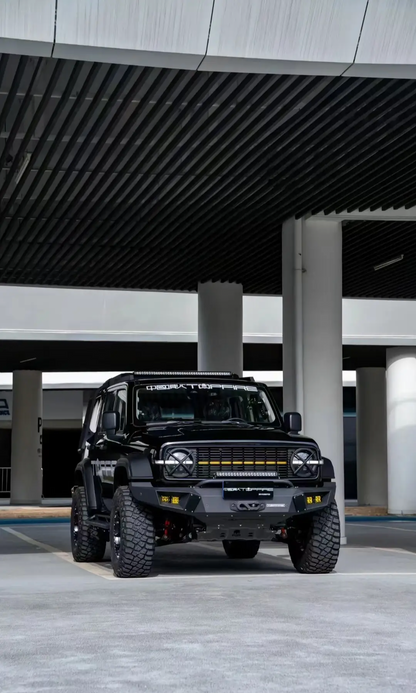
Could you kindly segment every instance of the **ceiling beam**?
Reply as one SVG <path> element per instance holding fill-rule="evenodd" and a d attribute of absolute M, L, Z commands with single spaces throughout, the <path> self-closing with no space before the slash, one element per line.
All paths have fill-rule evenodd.
<path fill-rule="evenodd" d="M 380 208 L 375 210 L 369 210 L 348 212 L 346 211 L 339 213 L 330 213 L 326 214 L 323 212 L 312 215 L 307 215 L 308 218 L 319 220 L 357 221 L 416 221 L 416 207 L 414 206 L 407 209 L 403 207 L 396 209 L 390 209 L 384 210 Z"/>

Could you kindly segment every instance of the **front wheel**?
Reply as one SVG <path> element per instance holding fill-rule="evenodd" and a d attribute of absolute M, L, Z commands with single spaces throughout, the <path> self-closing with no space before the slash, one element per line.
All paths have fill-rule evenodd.
<path fill-rule="evenodd" d="M 253 559 L 257 555 L 260 545 L 260 541 L 247 541 L 235 540 L 233 541 L 223 541 L 223 546 L 226 554 L 228 558 L 235 559 Z"/>
<path fill-rule="evenodd" d="M 288 546 L 291 559 L 296 570 L 300 573 L 329 573 L 333 571 L 337 563 L 340 549 L 340 523 L 337 505 L 334 500 L 330 505 L 318 512 L 299 518 L 294 526 L 288 529 Z"/>
<path fill-rule="evenodd" d="M 152 516 L 148 510 L 140 507 L 132 497 L 128 487 L 119 487 L 114 494 L 113 505 L 110 522 L 110 535 L 111 559 L 114 575 L 121 578 L 148 577 L 152 567 L 155 548 L 155 534 Z"/>

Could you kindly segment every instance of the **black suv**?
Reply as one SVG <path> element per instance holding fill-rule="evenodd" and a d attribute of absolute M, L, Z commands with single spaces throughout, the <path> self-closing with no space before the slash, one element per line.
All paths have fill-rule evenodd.
<path fill-rule="evenodd" d="M 144 577 L 150 574 L 156 546 L 192 541 L 222 541 L 225 552 L 230 559 L 247 559 L 256 557 L 261 541 L 276 540 L 287 543 L 294 567 L 301 573 L 326 573 L 333 570 L 338 560 L 340 541 L 340 525 L 335 496 L 335 482 L 332 462 L 321 456 L 317 443 L 300 435 L 301 419 L 299 414 L 286 414 L 283 421 L 267 387 L 252 380 L 221 372 L 155 373 L 125 373 L 106 382 L 89 402 L 80 447 L 82 458 L 76 469 L 72 499 L 71 528 L 72 550 L 75 562 L 101 561 L 109 540 L 114 574 L 120 577 Z"/>

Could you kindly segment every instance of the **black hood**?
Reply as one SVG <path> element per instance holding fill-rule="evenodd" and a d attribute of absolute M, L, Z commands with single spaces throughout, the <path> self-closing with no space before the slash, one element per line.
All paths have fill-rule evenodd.
<path fill-rule="evenodd" d="M 179 443 L 183 441 L 197 441 L 216 442 L 220 441 L 247 442 L 263 441 L 295 443 L 299 440 L 299 444 L 308 443 L 316 444 L 314 440 L 300 435 L 289 434 L 282 429 L 270 425 L 252 424 L 222 423 L 210 422 L 204 423 L 188 422 L 168 422 L 164 423 L 152 423 L 136 429 L 131 435 L 130 442 L 137 440 L 152 447 L 158 448 L 166 442 Z"/>

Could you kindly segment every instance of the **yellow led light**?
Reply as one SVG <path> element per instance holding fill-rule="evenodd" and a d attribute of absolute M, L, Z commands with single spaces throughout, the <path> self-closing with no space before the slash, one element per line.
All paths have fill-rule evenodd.
<path fill-rule="evenodd" d="M 315 497 L 315 501 L 316 503 L 320 503 L 322 502 L 322 498 L 320 495 Z"/>
<path fill-rule="evenodd" d="M 171 500 L 172 504 L 176 504 L 175 505 L 179 504 L 180 498 L 177 496 L 173 496 Z"/>
<path fill-rule="evenodd" d="M 313 504 L 313 498 L 312 496 L 308 496 L 307 498 L 306 496 L 306 503 L 309 504 Z"/>
<path fill-rule="evenodd" d="M 161 498 L 161 502 L 164 503 L 170 503 L 170 496 L 162 495 Z"/>

